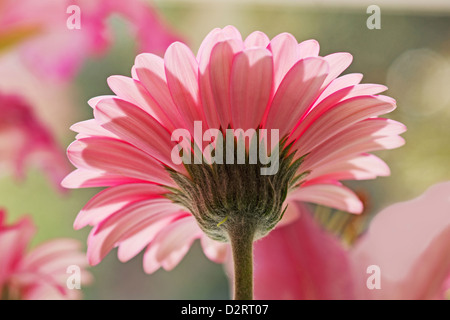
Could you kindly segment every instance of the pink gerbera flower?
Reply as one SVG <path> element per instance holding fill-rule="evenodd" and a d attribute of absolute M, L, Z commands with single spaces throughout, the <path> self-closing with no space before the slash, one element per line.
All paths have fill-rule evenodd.
<path fill-rule="evenodd" d="M 98 97 L 88 101 L 94 110 L 94 119 L 75 124 L 72 129 L 78 133 L 77 140 L 68 147 L 68 157 L 78 169 L 65 178 L 63 185 L 69 188 L 108 186 L 82 209 L 75 222 L 76 229 L 89 225 L 94 227 L 89 237 L 88 256 L 92 264 L 98 264 L 112 248 L 117 247 L 120 261 L 128 261 L 144 248 L 144 270 L 150 274 L 160 267 L 170 270 L 181 260 L 194 240 L 200 238 L 206 255 L 214 261 L 223 261 L 227 252 L 225 242 L 231 242 L 235 257 L 241 254 L 250 258 L 241 262 L 251 269 L 251 244 L 254 240 L 267 234 L 281 219 L 289 201 L 303 201 L 321 204 L 355 213 L 361 212 L 363 206 L 356 195 L 339 181 L 369 179 L 390 174 L 384 161 L 366 152 L 397 147 L 405 142 L 398 135 L 406 129 L 401 123 L 377 117 L 395 109 L 395 100 L 378 94 L 387 87 L 374 84 L 360 84 L 362 74 L 339 76 L 352 62 L 350 53 L 334 53 L 321 58 L 317 41 L 311 40 L 298 43 L 292 35 L 283 33 L 270 40 L 263 32 L 254 32 L 244 40 L 234 26 L 211 30 L 200 47 L 196 57 L 185 44 L 175 42 L 167 50 L 163 58 L 148 53 L 137 56 L 131 77 L 112 76 L 107 81 L 115 95 Z M 242 136 L 245 140 L 245 164 L 239 164 L 238 152 Z M 266 154 L 252 162 L 252 147 L 256 144 Z M 267 156 L 276 170 L 267 176 L 261 172 L 269 167 Z M 218 155 L 226 153 L 227 162 L 220 163 Z M 236 130 L 230 138 L 227 129 Z M 284 216 L 284 222 L 295 217 Z M 244 135 L 235 134 L 239 128 Z"/>
<path fill-rule="evenodd" d="M 59 187 L 62 180 L 69 170 L 69 165 L 67 161 L 64 157 L 63 151 L 54 140 L 51 134 L 35 115 L 32 108 L 22 97 L 15 95 L 8 95 L 0 93 L 0 176 L 12 171 L 18 179 L 23 178 L 26 165 L 34 165 L 46 172 L 54 184 Z"/>
<path fill-rule="evenodd" d="M 59 299 L 80 299 L 80 290 L 68 287 L 67 283 L 70 282 L 71 268 L 79 268 L 80 274 L 80 284 L 88 284 L 91 280 L 91 276 L 85 269 L 87 263 L 85 255 L 80 250 L 80 243 L 72 239 L 56 239 L 45 242 L 27 252 L 27 248 L 35 232 L 35 228 L 30 218 L 24 218 L 12 225 L 6 225 L 6 212 L 1 209 L 0 214 L 0 299 L 21 299 L 28 300 Z"/>

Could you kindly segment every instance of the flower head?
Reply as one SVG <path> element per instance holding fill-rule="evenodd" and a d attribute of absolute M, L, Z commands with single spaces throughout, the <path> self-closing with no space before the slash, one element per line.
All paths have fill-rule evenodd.
<path fill-rule="evenodd" d="M 86 284 L 91 280 L 91 275 L 83 269 L 88 265 L 85 256 L 80 250 L 80 242 L 70 239 L 56 239 L 45 242 L 27 252 L 27 248 L 35 232 L 35 228 L 30 218 L 24 218 L 12 225 L 6 224 L 6 211 L 0 210 L 0 299 L 23 299 L 27 300 L 60 299 L 76 299 L 80 297 L 80 290 L 72 290 L 67 287 L 68 273 L 68 267 L 77 266 L 81 270 L 80 279 L 81 283 Z"/>
<path fill-rule="evenodd" d="M 377 117 L 395 109 L 395 100 L 378 94 L 387 88 L 374 84 L 360 84 L 362 74 L 339 75 L 351 64 L 352 56 L 347 53 L 334 53 L 321 58 L 317 41 L 311 40 L 298 43 L 292 35 L 283 33 L 270 40 L 263 32 L 254 32 L 244 40 L 233 26 L 212 30 L 202 43 L 196 57 L 186 45 L 176 41 L 168 48 L 163 58 L 148 53 L 137 55 L 131 77 L 112 76 L 107 81 L 115 95 L 97 97 L 88 101 L 94 111 L 94 118 L 76 124 L 71 128 L 79 134 L 68 150 L 68 157 L 78 169 L 65 178 L 63 185 L 69 188 L 108 186 L 85 206 L 75 221 L 76 228 L 92 225 L 93 229 L 89 237 L 88 253 L 91 263 L 97 264 L 112 248 L 117 247 L 120 260 L 126 261 L 145 248 L 144 267 L 147 272 L 153 272 L 161 266 L 169 270 L 178 263 L 195 239 L 201 238 L 205 253 L 215 261 L 224 261 L 226 246 L 209 238 L 227 242 L 230 233 L 247 232 L 255 239 L 266 234 L 281 220 L 286 222 L 295 217 L 284 214 L 289 201 L 313 202 L 356 213 L 362 212 L 362 204 L 351 190 L 342 185 L 341 180 L 369 179 L 389 174 L 389 169 L 383 161 L 367 152 L 398 147 L 404 142 L 398 135 L 406 129 L 401 123 Z M 263 175 L 263 171 L 271 168 L 275 170 Z"/>

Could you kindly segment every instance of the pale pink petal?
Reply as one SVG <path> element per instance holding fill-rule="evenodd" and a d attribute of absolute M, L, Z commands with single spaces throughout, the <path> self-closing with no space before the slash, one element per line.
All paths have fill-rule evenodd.
<path fill-rule="evenodd" d="M 80 139 L 95 136 L 100 136 L 114 138 L 118 138 L 118 136 L 100 126 L 100 125 L 97 120 L 93 119 L 88 119 L 90 120 L 87 120 L 76 123 L 70 127 L 71 130 L 78 133 L 77 137 L 75 138 Z"/>
<path fill-rule="evenodd" d="M 111 250 L 121 242 L 132 236 L 143 228 L 151 224 L 156 223 L 160 220 L 172 215 L 180 210 L 178 206 L 173 204 L 170 200 L 163 198 L 156 198 L 133 203 L 124 207 L 108 217 L 93 229 L 89 235 L 88 244 L 88 251 L 87 253 L 90 264 L 95 265 L 99 263 L 107 254 Z M 150 240 L 155 234 L 148 234 Z"/>
<path fill-rule="evenodd" d="M 92 98 L 88 100 L 88 104 L 91 108 L 95 108 L 95 107 L 100 100 L 107 98 L 113 98 L 117 96 L 113 95 L 102 95 L 100 96 L 99 96 Z"/>
<path fill-rule="evenodd" d="M 310 152 L 301 166 L 304 171 L 319 167 L 326 163 L 335 162 L 343 158 L 347 158 L 352 155 L 355 154 L 383 149 L 391 149 L 396 148 L 404 144 L 404 139 L 396 135 L 403 133 L 406 129 L 404 125 L 398 122 L 389 119 L 379 118 L 371 118 L 359 122 L 342 131 L 338 134 L 334 135 L 312 150 Z"/>
<path fill-rule="evenodd" d="M 114 186 L 129 183 L 133 183 L 146 182 L 141 180 L 127 177 L 122 176 L 124 175 L 111 174 L 101 171 L 94 170 L 76 169 L 65 177 L 61 183 L 64 188 L 78 188 L 101 187 Z"/>
<path fill-rule="evenodd" d="M 135 146 L 163 163 L 167 166 L 182 172 L 184 167 L 175 165 L 171 158 L 171 151 L 175 144 L 171 140 L 171 134 L 157 121 L 150 115 L 136 106 L 126 101 L 115 98 L 116 99 L 104 99 L 98 103 L 94 111 L 95 118 L 102 127 L 112 132 L 125 141 Z"/>
<path fill-rule="evenodd" d="M 142 85 L 144 86 L 148 93 L 158 105 L 160 110 L 164 112 L 174 128 L 180 128 L 185 126 L 184 121 L 180 115 L 176 106 L 173 101 L 168 88 L 166 78 L 164 64 L 164 60 L 160 57 L 153 54 L 145 53 L 137 56 L 135 60 L 135 64 L 134 68 L 137 76 Z M 166 125 L 170 128 L 170 124 Z"/>
<path fill-rule="evenodd" d="M 325 80 L 322 88 L 325 88 L 330 82 L 336 78 L 352 63 L 353 57 L 350 53 L 344 52 L 334 53 L 323 57 L 328 63 L 330 67 L 329 72 Z"/>
<path fill-rule="evenodd" d="M 185 45 L 179 42 L 174 42 L 167 50 L 164 57 L 164 63 L 168 86 L 172 97 L 177 107 L 180 114 L 185 120 L 188 129 L 193 132 L 194 121 L 202 121 L 203 117 L 200 105 L 199 97 L 198 74 L 198 64 L 191 50 Z"/>
<path fill-rule="evenodd" d="M 313 170 L 307 177 L 308 181 L 317 178 L 328 180 L 362 180 L 373 179 L 379 176 L 386 176 L 390 175 L 390 170 L 387 164 L 379 158 L 371 154 L 363 154 L 357 157 L 353 156 L 349 159 L 345 159 L 340 161 L 332 161 Z"/>
<path fill-rule="evenodd" d="M 158 185 L 146 183 L 128 183 L 103 190 L 91 199 L 83 208 L 77 216 L 74 223 L 74 229 L 81 229 L 87 225 L 91 225 L 93 226 L 99 223 L 110 215 L 131 203 L 159 197 L 168 192 L 168 190 Z"/>
<path fill-rule="evenodd" d="M 304 41 L 303 41 L 297 45 L 297 56 L 298 60 L 303 59 L 310 57 L 317 57 L 319 53 L 320 49 L 320 45 L 319 44 L 316 40 L 312 39 Z"/>
<path fill-rule="evenodd" d="M 230 97 L 230 76 L 234 55 L 242 48 L 242 44 L 234 39 L 217 43 L 212 49 L 211 55 L 208 59 L 208 63 L 204 71 L 200 70 L 199 76 L 200 92 L 205 118 L 210 128 L 217 128 L 221 127 L 226 129 L 231 122 Z"/>
<path fill-rule="evenodd" d="M 245 130 L 251 128 L 256 129 L 259 125 L 264 114 L 272 92 L 273 61 L 270 51 L 264 48 L 247 49 L 237 54 L 234 59 L 231 71 L 230 91 L 231 99 L 231 112 L 233 128 L 237 128 Z"/>
<path fill-rule="evenodd" d="M 293 129 L 302 116 L 317 97 L 321 86 L 328 72 L 328 64 L 321 58 L 308 58 L 299 61 L 289 70 L 276 92 L 270 107 L 267 117 L 265 127 L 269 129 L 279 129 L 280 138 L 285 135 Z"/>
<path fill-rule="evenodd" d="M 79 168 L 97 171 L 103 171 L 108 174 L 119 175 L 130 178 L 144 180 L 169 185 L 174 184 L 169 176 L 168 172 L 153 158 L 142 151 L 122 141 L 108 138 L 96 138 L 92 137 L 75 141 L 68 147 L 68 156 L 72 163 Z"/>
<path fill-rule="evenodd" d="M 298 60 L 297 49 L 298 43 L 294 36 L 288 33 L 283 33 L 278 35 L 272 39 L 268 48 L 272 51 L 274 64 L 274 89 L 276 90 L 282 81 L 284 77 L 287 73 L 293 66 Z"/>
<path fill-rule="evenodd" d="M 326 98 L 330 96 L 330 95 L 339 94 L 339 98 L 332 99 L 335 101 L 340 101 L 341 97 L 345 97 L 346 93 L 352 90 L 350 88 L 340 94 L 337 92 L 341 92 L 342 89 L 354 86 L 360 83 L 363 77 L 363 75 L 359 73 L 352 73 L 337 78 L 332 81 L 322 92 L 314 103 L 311 109 L 320 103 Z"/>
<path fill-rule="evenodd" d="M 181 260 L 187 252 L 195 239 L 200 238 L 203 233 L 198 226 L 193 216 L 186 216 L 185 218 L 179 219 L 162 230 L 149 245 L 144 255 L 144 271 L 147 273 L 152 273 L 161 267 L 168 271 L 173 269 Z"/>
<path fill-rule="evenodd" d="M 356 245 L 352 253 L 355 264 L 355 274 L 360 282 L 361 298 L 394 299 L 433 299 L 438 298 L 442 286 L 450 271 L 450 256 L 448 252 L 450 241 L 450 181 L 431 186 L 422 196 L 412 200 L 392 205 L 377 214 L 371 223 L 368 231 Z M 366 279 L 371 275 L 366 272 L 367 267 L 372 265 L 378 266 L 381 273 L 381 289 L 369 290 L 366 286 Z"/>
<path fill-rule="evenodd" d="M 405 142 L 403 138 L 398 136 L 393 136 L 389 137 L 372 137 L 357 139 L 354 143 L 349 141 L 347 146 L 342 147 L 338 145 L 338 149 L 328 153 L 325 152 L 325 143 L 324 148 L 320 148 L 320 152 L 314 154 L 311 158 L 316 157 L 321 159 L 318 163 L 314 163 L 311 161 L 306 162 L 301 165 L 301 171 L 309 170 L 319 168 L 323 165 L 327 165 L 341 161 L 352 156 L 356 156 L 362 153 L 395 148 L 402 146 Z M 330 138 L 330 144 L 332 141 Z"/>
<path fill-rule="evenodd" d="M 337 239 L 319 227 L 307 210 L 303 208 L 299 218 L 290 224 L 277 228 L 264 238 L 255 242 L 254 255 L 254 299 L 354 299 L 355 295 L 350 263 L 348 253 L 342 247 Z"/>
<path fill-rule="evenodd" d="M 152 97 L 143 85 L 139 81 L 123 76 L 112 76 L 108 78 L 108 84 L 111 89 L 118 97 L 131 103 L 139 107 L 154 118 L 164 127 L 171 131 L 176 128 L 172 123 L 172 122 L 160 106 Z M 104 99 L 97 104 L 97 105 L 107 100 L 111 101 L 111 99 Z"/>
<path fill-rule="evenodd" d="M 179 210 L 179 211 L 173 214 L 165 214 L 160 215 L 154 219 L 148 220 L 144 223 L 140 224 L 134 231 L 133 229 L 133 234 L 120 242 L 118 250 L 118 256 L 119 260 L 123 262 L 127 262 L 135 256 L 146 247 L 149 243 L 153 241 L 157 234 L 166 227 L 178 220 L 187 216 L 191 214 Z"/>
<path fill-rule="evenodd" d="M 387 87 L 380 84 L 365 83 L 361 84 L 357 84 L 353 86 L 341 89 L 333 94 L 333 98 L 334 104 L 344 100 L 359 96 L 374 95 L 387 90 Z M 340 98 L 339 95 L 343 95 Z M 339 78 L 334 80 L 341 79 Z"/>
<path fill-rule="evenodd" d="M 395 109 L 395 100 L 384 96 L 361 96 L 348 99 L 341 102 L 322 114 L 320 117 L 310 124 L 298 140 L 294 143 L 293 148 L 298 150 L 298 155 L 303 155 L 307 153 L 312 149 L 327 139 L 345 129 L 355 123 L 364 119 L 387 113 Z M 299 127 L 308 125 L 306 121 L 301 123 Z"/>
<path fill-rule="evenodd" d="M 214 28 L 205 36 L 199 47 L 197 54 L 196 59 L 199 63 L 199 69 L 200 71 L 204 71 L 208 63 L 212 48 L 221 40 L 225 40 L 221 38 L 222 29 L 218 28 Z"/>
<path fill-rule="evenodd" d="M 222 29 L 218 28 L 213 29 L 204 39 L 201 44 L 198 51 L 197 56 L 197 60 L 199 63 L 199 68 L 202 73 L 205 70 L 208 63 L 211 51 L 216 44 L 223 41 L 233 39 L 239 42 L 242 42 L 242 37 L 239 31 L 234 26 L 228 25 Z"/>
<path fill-rule="evenodd" d="M 289 201 L 300 201 L 309 202 L 322 205 L 327 206 L 352 213 L 361 213 L 363 209 L 363 205 L 362 203 L 355 193 L 348 188 L 342 185 L 320 184 L 311 184 L 313 185 L 303 186 L 289 193 L 286 200 Z"/>
<path fill-rule="evenodd" d="M 223 263 L 228 258 L 231 253 L 230 249 L 230 245 L 228 243 L 220 242 L 213 240 L 204 234 L 201 237 L 201 244 L 203 251 L 208 258 L 213 261 L 217 263 Z"/>
<path fill-rule="evenodd" d="M 350 74 L 345 76 L 335 79 L 321 94 L 314 104 L 305 112 L 299 125 L 291 134 L 290 141 L 297 139 L 311 123 L 318 119 L 323 114 L 336 106 L 340 102 L 355 97 L 369 95 L 373 95 L 385 90 L 386 90 L 386 86 L 371 84 L 357 84 L 340 88 L 342 86 L 354 81 L 360 81 L 358 74 Z M 330 88 L 338 90 L 333 92 L 332 92 L 327 96 L 324 95 L 329 93 L 326 91 Z"/>
<path fill-rule="evenodd" d="M 245 39 L 244 44 L 246 48 L 256 47 L 261 48 L 265 48 L 269 45 L 270 41 L 266 34 L 260 31 L 257 31 L 253 32 Z"/>
<path fill-rule="evenodd" d="M 233 58 L 235 53 L 242 50 L 244 46 L 239 32 L 234 26 L 228 26 L 222 29 L 214 29 L 207 35 L 201 45 L 197 55 L 197 59 L 199 64 L 199 86 L 203 112 L 209 128 L 218 128 L 221 126 L 226 129 L 231 121 L 229 95 L 230 72 Z"/>

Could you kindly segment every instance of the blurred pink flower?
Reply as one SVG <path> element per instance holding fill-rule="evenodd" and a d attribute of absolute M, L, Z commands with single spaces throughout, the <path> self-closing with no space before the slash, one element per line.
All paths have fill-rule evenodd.
<path fill-rule="evenodd" d="M 145 248 L 144 268 L 149 274 L 161 267 L 170 270 L 178 264 L 196 238 L 200 238 L 206 255 L 214 261 L 225 261 L 227 245 L 211 240 L 204 234 L 209 230 L 196 222 L 207 222 L 218 232 L 227 224 L 225 217 L 204 219 L 202 210 L 213 208 L 224 213 L 224 204 L 237 208 L 239 201 L 252 201 L 249 206 L 258 206 L 263 202 L 280 217 L 283 204 L 294 201 L 314 202 L 355 213 L 361 212 L 363 206 L 357 196 L 339 180 L 371 179 L 389 174 L 389 168 L 383 161 L 367 152 L 401 146 L 405 141 L 398 135 L 406 129 L 401 123 L 377 117 L 395 109 L 395 100 L 378 94 L 387 87 L 374 84 L 360 84 L 362 74 L 350 74 L 338 77 L 352 62 L 350 53 L 335 53 L 320 58 L 318 44 L 314 39 L 298 43 L 292 35 L 283 33 L 270 40 L 263 32 L 254 32 L 244 40 L 233 26 L 215 29 L 206 36 L 196 57 L 187 46 L 179 42 L 173 43 L 162 58 L 149 53 L 138 55 L 132 70 L 132 77 L 112 76 L 107 81 L 115 95 L 97 97 L 90 100 L 96 118 L 75 124 L 71 129 L 79 133 L 68 149 L 68 157 L 77 169 L 65 178 L 62 185 L 68 188 L 110 187 L 96 195 L 81 211 L 74 224 L 76 229 L 90 225 L 94 227 L 88 239 L 88 259 L 94 265 L 100 262 L 111 249 L 118 247 L 119 260 L 127 261 Z M 194 176 L 193 171 L 202 169 L 193 165 L 189 167 L 172 161 L 171 152 L 177 144 L 171 140 L 171 132 L 181 127 L 195 136 L 194 121 L 201 121 L 204 131 L 209 128 L 257 129 L 262 128 L 279 130 L 280 139 L 286 139 L 292 146 L 281 151 L 281 162 L 295 161 L 306 155 L 305 159 L 292 175 L 301 176 L 295 185 L 291 178 L 278 188 L 272 185 L 286 176 L 287 164 L 272 178 L 267 177 L 263 185 L 244 174 L 236 173 L 231 180 L 217 164 L 218 179 L 214 174 L 206 182 L 200 172 Z M 258 199 L 260 193 L 276 191 L 277 203 Z M 237 193 L 235 187 L 245 184 L 252 186 Z M 285 214 L 284 223 L 297 217 Z M 211 171 L 210 167 L 203 167 L 205 174 Z M 240 170 L 237 165 L 229 170 Z"/>
<path fill-rule="evenodd" d="M 412 200 L 391 205 L 376 215 L 365 234 L 350 248 L 344 248 L 336 237 L 323 230 L 307 211 L 302 210 L 300 217 L 293 223 L 276 229 L 264 239 L 255 243 L 255 299 L 442 299 L 446 290 L 450 289 L 450 255 L 448 250 L 450 243 L 450 181 L 432 186 L 421 196 Z M 367 268 L 373 265 L 379 267 L 380 289 L 369 289 L 366 283 L 374 271 Z M 303 209 L 298 204 L 295 209 Z"/>
<path fill-rule="evenodd" d="M 0 93 L 0 162 L 1 174 L 3 175 L 12 171 L 18 179 L 22 179 L 24 175 L 24 171 L 27 164 L 32 164 L 46 172 L 54 184 L 59 188 L 62 180 L 69 170 L 69 165 L 64 156 L 63 150 L 58 146 L 51 135 L 40 121 L 36 118 L 32 109 L 22 98 L 16 95 L 7 95 Z"/>
<path fill-rule="evenodd" d="M 0 299 L 20 299 L 29 300 L 60 299 L 80 299 L 80 290 L 68 288 L 67 283 L 71 274 L 67 272 L 69 266 L 76 266 L 80 268 L 80 280 L 82 285 L 91 282 L 91 275 L 84 269 L 87 264 L 85 254 L 80 251 L 80 243 L 72 239 L 56 239 L 45 242 L 27 252 L 27 248 L 35 232 L 35 228 L 30 218 L 23 218 L 14 225 L 6 225 L 6 212 L 0 209 Z"/>
<path fill-rule="evenodd" d="M 42 76 L 58 79 L 65 79 L 73 77 L 86 59 L 90 56 L 104 54 L 106 49 L 111 45 L 112 34 L 107 22 L 108 17 L 116 14 L 126 19 L 129 31 L 136 38 L 138 52 L 151 51 L 163 53 L 167 46 L 178 38 L 160 18 L 150 4 L 142 0 L 81 0 L 77 1 L 65 0 L 42 0 L 38 1 L 32 0 L 0 0 L 0 24 L 2 28 L 0 35 L 0 48 L 19 45 L 20 53 L 28 65 Z M 68 9 L 71 4 L 80 7 L 81 28 L 72 30 L 67 27 L 67 22 L 73 13 Z"/>

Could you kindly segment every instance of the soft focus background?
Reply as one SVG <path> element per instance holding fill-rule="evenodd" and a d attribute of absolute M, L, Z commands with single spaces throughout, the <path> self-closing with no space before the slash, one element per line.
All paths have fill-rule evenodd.
<path fill-rule="evenodd" d="M 353 187 L 368 195 L 369 210 L 374 213 L 391 203 L 409 199 L 418 195 L 431 185 L 450 178 L 450 4 L 449 0 L 407 1 L 386 1 L 370 2 L 353 0 L 305 1 L 296 0 L 272 1 L 267 0 L 215 1 L 163 0 L 152 2 L 167 23 L 196 51 L 202 39 L 213 27 L 223 27 L 229 24 L 235 25 L 245 37 L 254 30 L 261 30 L 271 37 L 283 32 L 290 32 L 300 41 L 313 38 L 319 41 L 322 55 L 345 50 L 353 54 L 355 60 L 345 73 L 358 72 L 365 74 L 362 83 L 381 83 L 390 87 L 386 94 L 397 99 L 398 109 L 388 116 L 403 123 L 409 128 L 404 135 L 406 145 L 397 150 L 377 153 L 391 168 L 392 176 L 371 181 L 352 183 Z M 111 93 L 106 83 L 106 77 L 116 74 L 129 76 L 136 52 L 133 40 L 126 31 L 124 22 L 115 16 L 107 21 L 112 27 L 115 43 L 102 58 L 89 57 L 73 80 L 61 82 L 44 80 L 30 71 L 13 50 L 0 54 L 0 90 L 9 91 L 19 90 L 38 102 L 36 113 L 55 135 L 63 150 L 74 138 L 75 134 L 68 129 L 72 123 L 92 117 L 92 110 L 85 102 L 92 97 Z M 83 288 L 86 299 L 229 299 L 228 283 L 222 266 L 209 261 L 201 252 L 199 243 L 195 243 L 184 260 L 171 272 L 160 270 L 151 275 L 145 275 L 142 269 L 142 254 L 125 264 L 119 262 L 114 251 L 96 267 L 90 268 L 96 281 L 89 287 Z M 9 211 L 9 220 L 13 221 L 25 213 L 32 215 L 39 228 L 34 244 L 55 237 L 72 237 L 85 241 L 89 230 L 73 231 L 72 224 L 78 211 L 98 190 L 73 190 L 61 195 L 40 171 L 29 168 L 25 179 L 19 182 L 10 175 L 0 175 L 0 205 Z M 365 12 L 369 4 L 378 4 L 381 9 L 381 30 L 369 30 L 365 24 L 370 15 Z"/>

